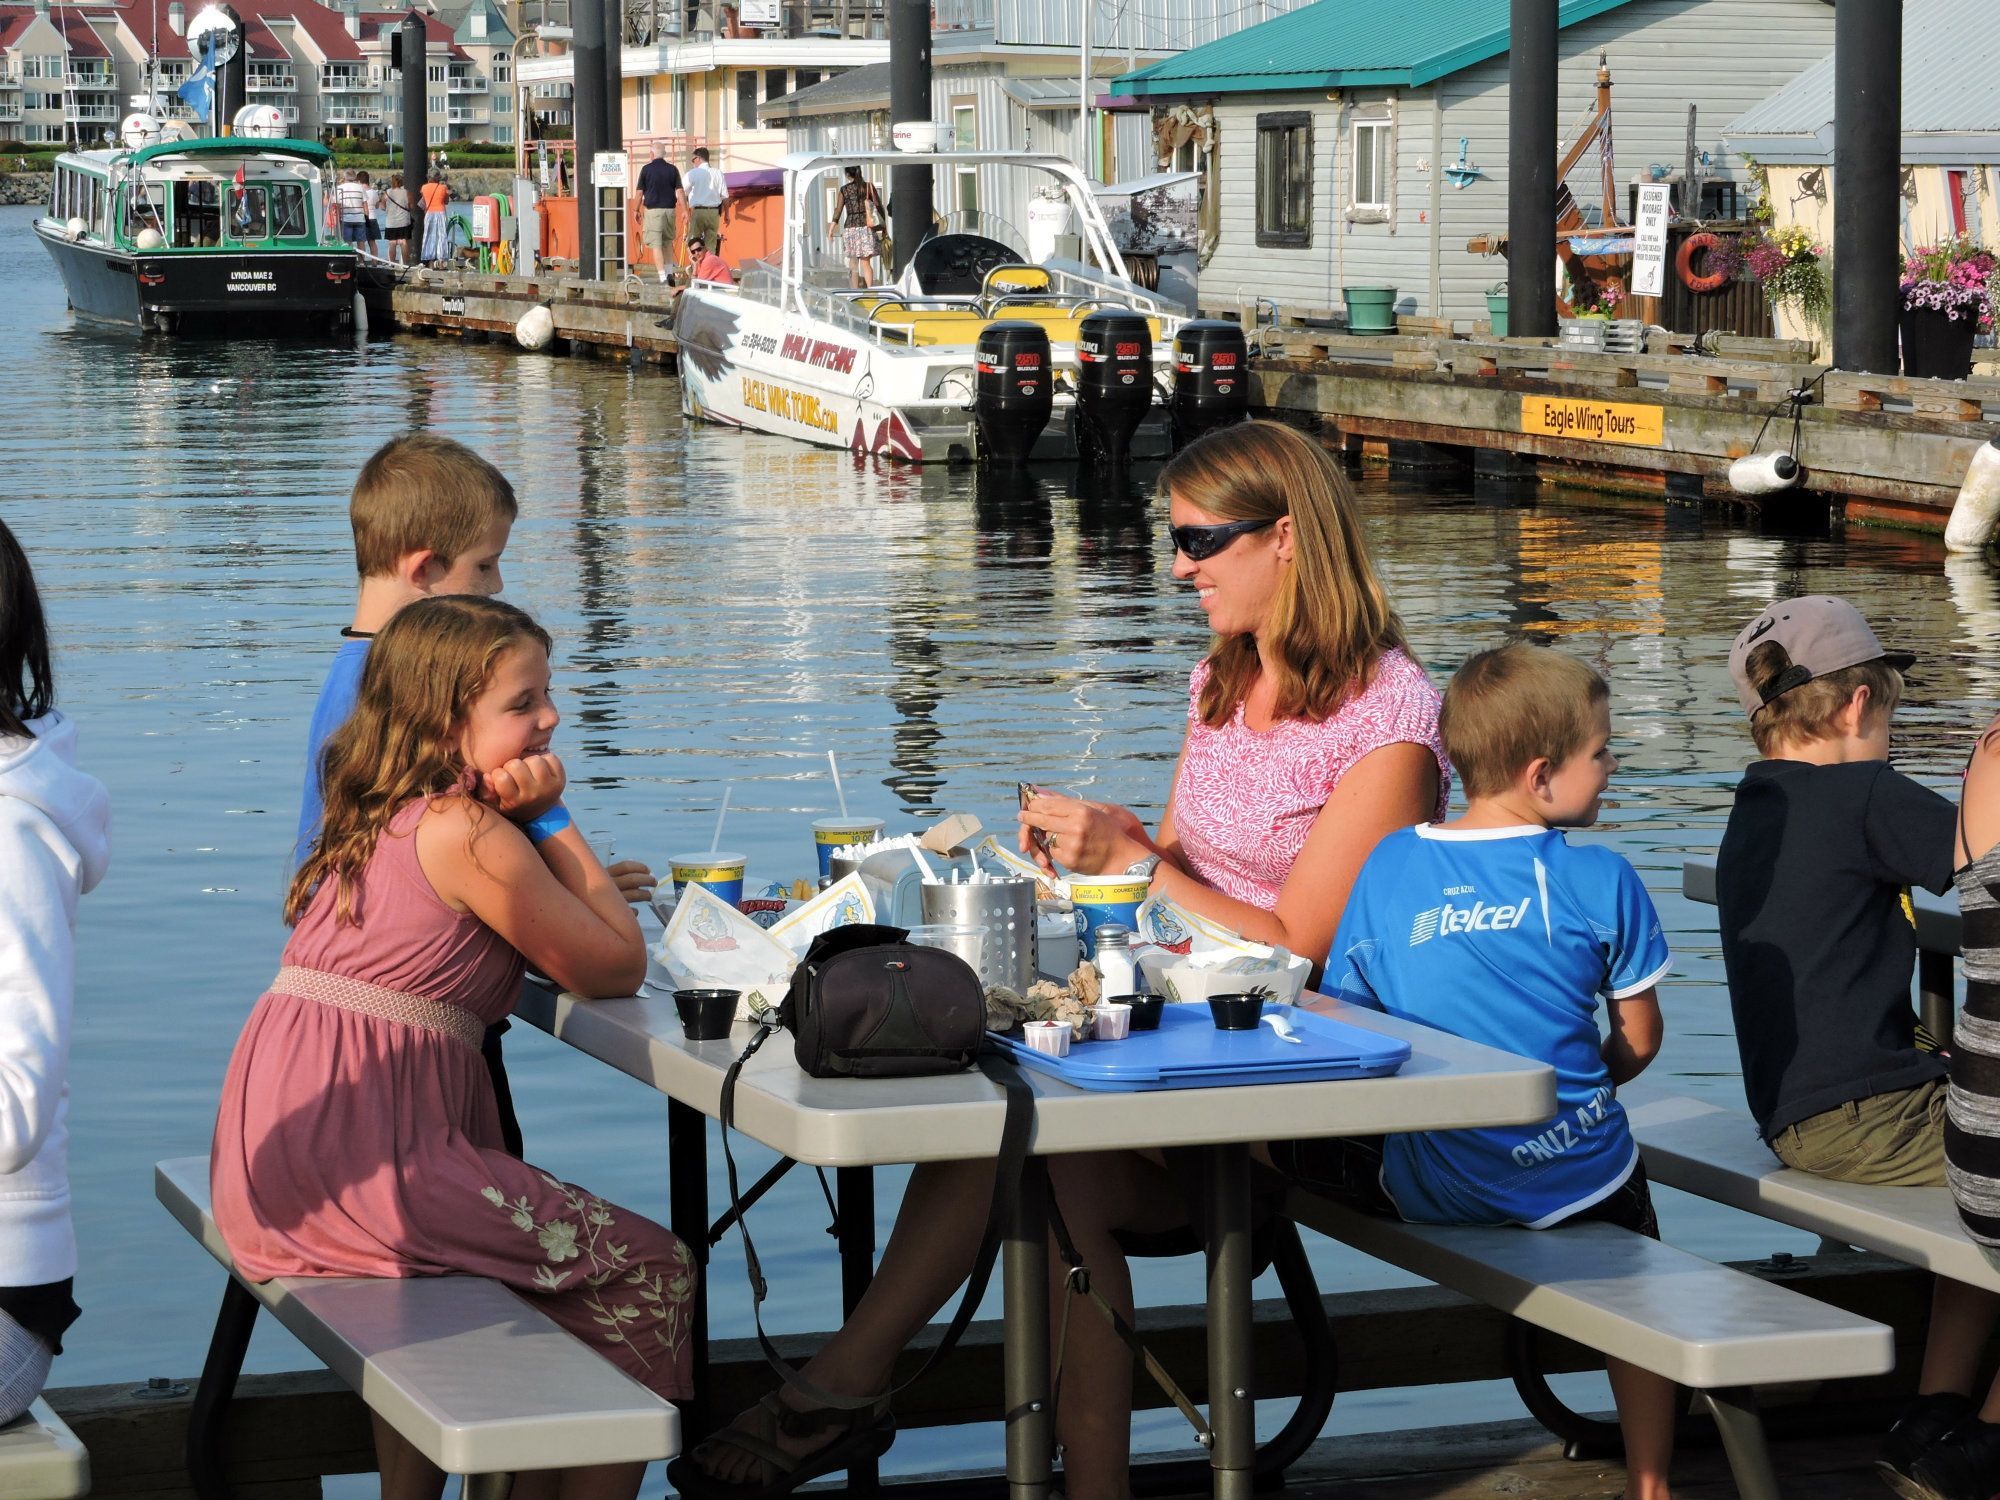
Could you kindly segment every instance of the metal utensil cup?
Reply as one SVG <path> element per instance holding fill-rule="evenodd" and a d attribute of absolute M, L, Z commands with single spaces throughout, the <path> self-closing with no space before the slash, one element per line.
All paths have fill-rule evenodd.
<path fill-rule="evenodd" d="M 1025 879 L 963 884 L 926 883 L 922 889 L 922 914 L 924 923 L 985 928 L 983 937 L 946 945 L 971 965 L 984 985 L 1001 985 L 1023 995 L 1036 980 L 1036 931 L 1037 927 L 1036 882 Z"/>

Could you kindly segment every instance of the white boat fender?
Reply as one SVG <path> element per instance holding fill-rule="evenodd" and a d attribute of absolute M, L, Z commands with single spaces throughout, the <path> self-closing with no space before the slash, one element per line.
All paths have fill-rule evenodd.
<path fill-rule="evenodd" d="M 358 290 L 353 297 L 352 327 L 358 332 L 365 333 L 369 330 L 369 318 L 365 298 Z"/>
<path fill-rule="evenodd" d="M 1732 490 L 1741 495 L 1756 496 L 1777 493 L 1797 487 L 1804 478 L 1804 469 L 1790 453 L 1747 454 L 1733 462 L 1728 472 L 1728 481 Z"/>
<path fill-rule="evenodd" d="M 134 238 L 135 249 L 144 250 L 153 250 L 161 248 L 164 244 L 164 239 L 158 230 L 149 226 L 140 230 Z"/>
<path fill-rule="evenodd" d="M 1993 539 L 2000 522 L 2000 433 L 1976 450 L 1951 512 L 1945 533 L 1945 544 L 1949 553 L 1976 553 L 1982 551 Z"/>
<path fill-rule="evenodd" d="M 536 351 L 546 348 L 554 337 L 555 326 L 551 309 L 543 305 L 536 305 L 523 314 L 517 323 L 515 332 L 516 342 L 525 350 Z"/>
<path fill-rule="evenodd" d="M 65 230 L 67 237 L 71 242 L 80 239 L 86 232 L 88 227 L 86 219 L 80 217 L 71 217 L 66 221 Z"/>

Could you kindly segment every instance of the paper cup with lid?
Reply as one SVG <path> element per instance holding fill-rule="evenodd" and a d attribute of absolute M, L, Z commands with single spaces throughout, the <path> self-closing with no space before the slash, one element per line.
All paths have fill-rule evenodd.
<path fill-rule="evenodd" d="M 879 818 L 830 816 L 814 820 L 812 826 L 818 858 L 819 875 L 826 878 L 832 874 L 831 860 L 836 852 L 845 848 L 874 842 L 880 838 L 885 828 L 885 821 Z"/>
<path fill-rule="evenodd" d="M 704 852 L 669 856 L 676 896 L 690 884 L 701 885 L 732 906 L 737 906 L 743 898 L 744 878 L 747 856 L 737 853 Z"/>
<path fill-rule="evenodd" d="M 1114 922 L 1134 931 L 1138 928 L 1138 908 L 1149 897 L 1150 876 L 1119 874 L 1093 876 L 1073 875 L 1069 877 L 1070 894 L 1076 917 L 1078 939 L 1084 958 L 1095 958 L 1097 929 Z"/>

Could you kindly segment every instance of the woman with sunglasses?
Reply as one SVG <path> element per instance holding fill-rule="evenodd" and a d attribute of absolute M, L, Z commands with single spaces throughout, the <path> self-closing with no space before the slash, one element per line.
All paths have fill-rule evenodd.
<path fill-rule="evenodd" d="M 1188 734 L 1159 833 L 1151 836 L 1129 810 L 1044 793 L 1022 812 L 1022 848 L 1044 862 L 1034 835 L 1046 834 L 1056 861 L 1079 872 L 1150 871 L 1153 890 L 1250 937 L 1319 960 L 1326 954 L 1360 864 L 1384 834 L 1443 815 L 1448 772 L 1436 726 L 1440 697 L 1406 649 L 1399 623 L 1372 568 L 1345 480 L 1317 444 L 1281 424 L 1248 421 L 1190 444 L 1163 472 L 1175 543 L 1174 576 L 1195 590 L 1215 636 L 1207 657 L 1193 672 Z M 976 1255 L 995 1182 L 982 1163 L 938 1163 L 915 1168 L 875 1278 L 853 1314 L 804 1370 L 819 1388 L 854 1397 L 885 1390 L 895 1357 L 963 1281 Z M 1092 1282 L 1130 1321 L 1133 1309 L 1125 1245 L 1137 1241 L 1175 1252 L 1201 1248 L 1187 1228 L 1201 1213 L 1182 1162 L 1127 1152 L 1050 1156 L 1052 1188 Z M 887 1446 L 894 1428 L 887 1411 L 817 1409 L 789 1387 L 774 1393 L 696 1449 L 669 1477 L 696 1500 L 775 1495 Z M 1106 1321 L 1083 1308 L 1067 1319 L 1057 1423 L 1068 1500 L 1126 1500 L 1129 1494 L 1131 1355 Z M 1052 1304 L 1062 1316 L 1065 1265 L 1052 1255 Z"/>

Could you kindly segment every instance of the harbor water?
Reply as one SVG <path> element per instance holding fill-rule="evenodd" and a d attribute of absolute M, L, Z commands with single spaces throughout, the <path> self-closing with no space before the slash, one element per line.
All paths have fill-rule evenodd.
<path fill-rule="evenodd" d="M 1159 816 L 1185 722 L 1187 673 L 1206 645 L 1200 609 L 1172 572 L 1163 506 L 1144 504 L 1144 482 L 1093 495 L 1065 471 L 1005 484 L 962 470 L 913 471 L 682 421 L 672 375 L 615 361 L 524 356 L 504 346 L 406 337 L 335 345 L 146 341 L 76 327 L 22 209 L 0 209 L 0 405 L 0 511 L 33 557 L 57 632 L 60 700 L 115 801 L 114 869 L 83 908 L 70 1115 L 84 1314 L 55 1373 L 58 1385 L 129 1381 L 198 1369 L 222 1276 L 153 1201 L 151 1163 L 206 1151 L 227 1052 L 285 940 L 277 913 L 299 801 L 307 717 L 353 598 L 344 498 L 359 465 L 382 440 L 413 427 L 449 434 L 488 455 L 517 485 L 522 512 L 504 561 L 507 594 L 552 630 L 570 806 L 601 849 L 654 862 L 708 838 L 724 788 L 732 790 L 725 844 L 748 853 L 753 883 L 812 871 L 811 819 L 836 810 L 825 753 L 838 752 L 851 808 L 903 828 L 952 809 L 1004 824 L 1019 780 L 1077 789 Z M 1357 481 L 1376 555 L 1419 654 L 1440 682 L 1468 652 L 1524 634 L 1597 663 L 1612 681 L 1618 772 L 1597 833 L 1641 868 L 1665 918 L 1678 969 L 1662 990 L 1668 1042 L 1634 1095 L 1677 1090 L 1741 1102 L 1712 914 L 1678 895 L 1681 859 L 1713 850 L 1748 743 L 1723 664 L 1730 636 L 1772 596 L 1838 591 L 1918 659 L 1897 740 L 1900 764 L 1943 789 L 2000 695 L 2000 596 L 1982 565 L 1948 575 L 1936 540 L 1880 531 L 1775 533 L 1716 513 L 1544 491 L 1529 504 L 1376 473 Z M 507 1046 L 531 1160 L 661 1219 L 667 1203 L 663 1098 L 519 1026 Z M 838 1277 L 818 1187 L 801 1171 L 757 1210 L 774 1328 L 828 1328 L 838 1317 Z M 1456 1389 L 1343 1398 L 1334 1420 L 1345 1430 L 1519 1414 L 1506 1391 Z M 1811 1240 L 1663 1192 L 1667 1237 L 1720 1258 L 1812 1249 Z M 716 1334 L 750 1331 L 739 1249 L 727 1240 L 714 1259 Z M 1396 1274 L 1324 1242 L 1314 1248 L 1328 1290 L 1399 1283 Z M 1156 1302 L 1198 1300 L 1201 1268 L 1192 1258 L 1141 1267 L 1142 1296 Z M 965 1445 L 913 1432 L 890 1455 L 903 1470 L 963 1461 Z M 252 1369 L 302 1368 L 310 1359 L 267 1325 L 252 1350 Z M 1144 1443 L 1181 1446 L 1187 1435 L 1171 1412 L 1139 1419 Z M 898 1177 L 885 1171 L 878 1195 L 885 1235 Z"/>

